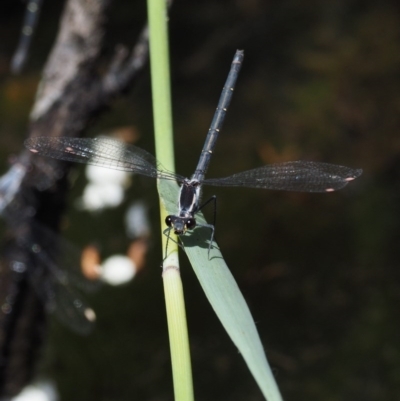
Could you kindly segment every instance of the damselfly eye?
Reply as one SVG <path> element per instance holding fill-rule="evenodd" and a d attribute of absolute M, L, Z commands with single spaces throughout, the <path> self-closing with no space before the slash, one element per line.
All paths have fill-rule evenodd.
<path fill-rule="evenodd" d="M 187 219 L 186 222 L 186 228 L 190 230 L 192 230 L 194 227 L 195 229 L 196 223 L 195 219 Z"/>
<path fill-rule="evenodd" d="M 171 215 L 170 215 L 166 217 L 165 222 L 168 227 L 171 227 L 172 225 L 172 220 Z"/>

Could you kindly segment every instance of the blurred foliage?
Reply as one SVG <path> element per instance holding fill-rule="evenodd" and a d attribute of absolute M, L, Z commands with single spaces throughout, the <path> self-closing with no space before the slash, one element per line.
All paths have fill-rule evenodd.
<path fill-rule="evenodd" d="M 222 176 L 268 163 L 294 159 L 313 159 L 365 169 L 363 176 L 340 192 L 326 195 L 271 192 L 241 189 L 214 189 L 218 196 L 217 240 L 254 314 L 270 362 L 274 369 L 285 400 L 390 400 L 400 392 L 400 349 L 398 311 L 400 307 L 399 241 L 400 225 L 400 8 L 397 1 L 317 0 L 296 1 L 232 0 L 175 1 L 171 11 L 170 24 L 177 167 L 184 174 L 192 173 L 236 47 L 245 49 L 245 61 L 233 101 L 208 176 Z M 98 330 L 89 338 L 78 338 L 54 322 L 43 371 L 57 379 L 64 400 L 126 400 L 130 399 L 171 400 L 173 396 L 160 273 L 160 239 L 154 237 L 147 269 L 131 284 L 121 289 L 105 288 L 89 298 L 99 317 Z M 182 272 L 186 294 L 197 400 L 262 400 L 258 388 L 204 298 L 183 254 Z M 17 152 L 22 143 L 35 88 L 56 30 L 62 1 L 46 2 L 25 74 L 12 78 L 6 69 L 16 43 L 23 10 L 22 4 L 8 0 L 0 16 L 0 156 L 3 169 L 10 153 Z M 89 132 L 95 134 L 114 126 L 135 125 L 141 134 L 139 146 L 152 151 L 152 118 L 148 70 L 143 72 L 141 79 L 126 99 L 120 100 Z M 65 235 L 78 245 L 97 240 L 105 252 L 124 251 L 123 209 L 93 216 L 70 207 Z M 133 44 L 146 18 L 144 2 L 117 1 L 109 15 L 105 59 L 117 43 Z M 137 177 L 129 199 L 143 197 L 150 203 L 154 226 L 158 223 L 155 183 Z M 80 178 L 72 188 L 71 201 L 80 194 L 83 184 Z"/>

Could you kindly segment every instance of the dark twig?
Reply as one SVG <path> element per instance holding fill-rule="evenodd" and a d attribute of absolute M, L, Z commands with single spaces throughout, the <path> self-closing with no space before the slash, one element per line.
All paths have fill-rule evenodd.
<path fill-rule="evenodd" d="M 36 28 L 40 13 L 43 0 L 30 0 L 27 5 L 22 29 L 18 45 L 11 62 L 11 71 L 15 74 L 19 74 L 22 70 L 28 57 L 29 51 L 34 33 Z"/>

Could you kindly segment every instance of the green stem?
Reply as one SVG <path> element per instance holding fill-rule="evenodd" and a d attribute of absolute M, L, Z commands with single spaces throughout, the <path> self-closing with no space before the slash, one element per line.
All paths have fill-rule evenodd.
<path fill-rule="evenodd" d="M 186 321 L 186 317 L 181 277 L 179 270 L 171 267 L 163 270 L 164 291 L 165 295 L 169 334 L 174 386 L 175 401 L 189 401 L 194 400 L 191 365 L 189 347 L 189 342 Z"/>
<path fill-rule="evenodd" d="M 150 55 L 152 90 L 155 137 L 156 157 L 167 170 L 174 171 L 173 138 L 170 85 L 169 59 L 168 55 L 167 4 L 165 0 L 148 0 L 148 11 L 150 46 Z M 171 354 L 175 401 L 190 401 L 194 399 L 188 335 L 183 291 L 179 268 L 178 251 L 175 238 L 171 238 L 168 244 L 168 254 L 163 256 L 163 278 Z M 160 201 L 161 213 L 161 226 L 163 231 L 165 218 L 167 213 Z M 166 236 L 162 234 L 163 255 L 166 249 Z"/>

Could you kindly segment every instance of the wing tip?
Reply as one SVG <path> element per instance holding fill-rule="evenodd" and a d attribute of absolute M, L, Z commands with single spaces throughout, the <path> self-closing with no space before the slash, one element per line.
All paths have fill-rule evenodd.
<path fill-rule="evenodd" d="M 356 179 L 357 178 L 362 175 L 363 171 L 362 169 L 357 169 L 353 171 L 352 174 L 345 178 L 344 181 L 348 182 L 347 183 L 352 181 Z"/>
<path fill-rule="evenodd" d="M 337 190 L 341 189 L 349 183 L 353 181 L 360 176 L 363 172 L 363 170 L 361 169 L 356 169 L 351 171 L 353 172 L 348 177 L 344 178 L 343 177 L 343 181 L 342 185 L 336 188 L 330 187 L 325 189 L 325 192 L 333 192 Z"/>

